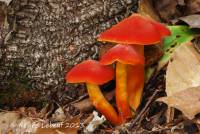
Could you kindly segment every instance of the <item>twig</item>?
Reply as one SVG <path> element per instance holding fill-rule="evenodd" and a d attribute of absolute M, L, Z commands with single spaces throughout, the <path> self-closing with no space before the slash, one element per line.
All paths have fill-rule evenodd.
<path fill-rule="evenodd" d="M 88 97 L 88 94 L 85 94 L 79 97 L 79 98 L 72 102 L 70 103 L 73 104 L 82 100 Z"/>
<path fill-rule="evenodd" d="M 136 118 L 132 120 L 130 125 L 129 128 L 130 129 L 134 127 L 136 123 L 143 115 L 148 108 L 149 106 L 152 102 L 155 97 L 159 91 L 160 90 L 155 90 L 153 94 L 148 101 L 145 106 L 142 110 L 136 117 Z"/>

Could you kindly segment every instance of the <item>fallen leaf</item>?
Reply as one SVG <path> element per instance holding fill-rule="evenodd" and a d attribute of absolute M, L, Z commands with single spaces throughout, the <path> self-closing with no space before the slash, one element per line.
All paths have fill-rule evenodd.
<path fill-rule="evenodd" d="M 167 104 L 169 107 L 173 107 L 178 109 L 183 112 L 184 115 L 190 119 L 193 119 L 196 114 L 200 112 L 200 80 L 199 82 L 200 77 L 199 72 L 200 74 L 200 55 L 195 49 L 192 43 L 190 41 L 179 46 L 174 52 L 172 56 L 172 60 L 170 61 L 169 62 L 166 73 L 166 91 L 167 97 L 164 97 L 157 99 Z"/>
<path fill-rule="evenodd" d="M 12 0 L 0 0 L 0 2 L 5 2 L 8 6 Z"/>
<path fill-rule="evenodd" d="M 60 121 L 60 122 L 65 120 L 67 118 L 65 113 L 63 109 L 64 108 L 59 107 L 59 108 L 55 110 L 54 114 L 52 114 L 52 120 L 54 121 L 58 121 L 56 122 Z"/>
<path fill-rule="evenodd" d="M 179 92 L 177 92 L 172 96 L 167 97 L 159 98 L 159 101 L 161 101 L 165 103 L 170 107 L 173 107 L 179 109 L 184 115 L 190 119 L 193 119 L 195 115 L 199 113 L 200 111 L 200 87 L 194 87 L 192 88 L 188 88 L 183 90 Z"/>
<path fill-rule="evenodd" d="M 45 124 L 44 124 L 38 128 L 35 134 L 77 134 L 78 132 L 78 130 L 81 126 L 80 121 L 80 117 L 78 116 L 76 117 L 75 117 L 69 120 L 63 121 L 65 122 L 51 123 L 52 122 Z"/>
<path fill-rule="evenodd" d="M 1 112 L 0 115 L 0 132 L 5 133 L 13 132 L 15 134 L 33 133 L 35 133 L 35 132 L 40 125 L 41 125 L 41 121 L 36 119 L 34 120 L 30 119 L 32 118 L 25 117 L 21 117 L 21 114 L 19 112 L 13 111 L 14 112 L 7 111 L 9 112 Z"/>
<path fill-rule="evenodd" d="M 181 16 L 182 14 L 182 12 L 178 10 L 180 9 L 176 8 L 179 6 L 180 7 L 185 5 L 184 1 L 182 0 L 153 0 L 153 5 L 154 3 L 155 8 L 159 14 L 161 18 L 165 20 L 165 21 L 169 21 L 170 20 Z"/>
<path fill-rule="evenodd" d="M 65 117 L 64 111 L 60 108 L 59 108 L 53 113 L 51 115 L 48 119 L 41 119 L 40 117 L 41 113 L 37 113 L 36 111 L 37 111 L 34 107 L 30 107 L 26 108 L 22 107 L 17 110 L 19 111 L 12 111 L 0 112 L 0 133 L 5 134 L 9 133 L 18 134 L 30 133 L 31 134 L 62 134 L 77 134 L 79 128 L 84 126 L 80 123 L 80 116 L 77 116 L 71 119 Z M 44 108 L 47 110 L 45 110 L 43 114 L 48 113 L 47 107 Z M 51 107 L 50 110 L 51 112 Z"/>
<path fill-rule="evenodd" d="M 47 119 L 49 115 L 53 112 L 54 108 L 54 107 L 53 103 L 49 103 L 45 105 L 40 111 L 38 117 L 42 118 L 43 119 Z"/>
<path fill-rule="evenodd" d="M 12 123 L 17 121 L 20 117 L 20 114 L 15 112 L 1 112 L 0 115 L 0 132 L 3 132 L 1 133 L 8 131 L 10 128 L 10 124 L 12 124 Z"/>
<path fill-rule="evenodd" d="M 0 2 L 0 26 L 2 26 L 4 24 L 6 16 L 7 9 L 6 4 Z"/>
<path fill-rule="evenodd" d="M 186 11 L 188 15 L 190 14 L 199 13 L 200 11 L 200 0 L 187 0 L 186 7 Z"/>
<path fill-rule="evenodd" d="M 166 90 L 167 96 L 170 96 L 177 92 L 184 90 L 188 88 L 193 87 L 200 86 L 200 62 L 200 55 L 194 48 L 192 43 L 188 42 L 189 43 L 185 43 L 178 47 L 174 52 L 173 56 L 173 60 L 169 62 L 167 69 L 166 76 Z"/>
<path fill-rule="evenodd" d="M 152 2 L 149 0 L 140 0 L 139 2 L 138 13 L 144 16 L 147 16 L 152 18 L 156 20 L 156 21 L 160 21 L 160 19 L 154 8 L 152 6 Z"/>
<path fill-rule="evenodd" d="M 200 15 L 196 14 L 197 15 L 192 15 L 181 17 L 178 19 L 184 21 L 186 23 L 191 27 L 189 28 L 200 28 Z"/>
<path fill-rule="evenodd" d="M 171 57 L 171 55 L 176 48 L 180 45 L 186 42 L 191 41 L 194 37 L 200 33 L 200 32 L 190 28 L 187 26 L 169 26 L 168 28 L 171 30 L 172 34 L 171 36 L 165 38 L 163 42 L 163 46 L 164 54 L 161 58 L 158 63 L 157 71 L 159 71 L 161 69 L 167 64 Z"/>

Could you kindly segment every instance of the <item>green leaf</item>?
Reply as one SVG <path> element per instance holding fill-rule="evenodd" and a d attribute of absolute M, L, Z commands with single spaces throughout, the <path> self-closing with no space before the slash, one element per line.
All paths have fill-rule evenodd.
<path fill-rule="evenodd" d="M 171 36 L 165 38 L 163 42 L 163 45 L 164 55 L 163 55 L 158 63 L 158 66 L 157 71 L 158 71 L 165 66 L 170 59 L 171 57 L 171 55 L 176 48 L 183 43 L 190 41 L 198 34 L 200 33 L 200 30 L 198 29 L 192 29 L 187 26 L 169 26 L 167 27 L 171 30 L 172 34 Z"/>

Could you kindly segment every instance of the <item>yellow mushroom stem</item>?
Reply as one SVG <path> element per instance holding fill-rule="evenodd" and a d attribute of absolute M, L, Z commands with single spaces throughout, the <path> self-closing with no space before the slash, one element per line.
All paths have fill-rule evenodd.
<path fill-rule="evenodd" d="M 86 83 L 88 93 L 91 100 L 93 104 L 98 111 L 105 116 L 107 120 L 108 120 L 115 125 L 120 125 L 122 122 L 119 117 L 117 113 L 113 107 L 106 99 L 102 93 L 99 86 L 94 84 Z"/>
<path fill-rule="evenodd" d="M 132 117 L 130 107 L 128 103 L 127 86 L 127 65 L 119 62 L 117 62 L 116 65 L 116 101 L 119 114 L 119 115 L 123 122 L 125 122 L 128 118 Z"/>

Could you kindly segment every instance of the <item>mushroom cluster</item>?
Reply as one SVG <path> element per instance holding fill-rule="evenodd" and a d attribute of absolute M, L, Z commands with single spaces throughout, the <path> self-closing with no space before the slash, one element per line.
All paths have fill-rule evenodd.
<path fill-rule="evenodd" d="M 144 51 L 144 45 L 152 45 L 160 42 L 165 36 L 169 36 L 171 34 L 169 30 L 162 24 L 153 20 L 152 18 L 142 16 L 138 14 L 134 13 L 134 14 L 120 22 L 104 32 L 100 34 L 98 39 L 99 41 L 116 43 L 116 45 L 110 49 L 101 57 L 99 62 L 92 60 L 87 60 L 77 65 L 68 72 L 66 76 L 66 81 L 70 83 L 76 83 L 85 82 L 87 86 L 88 93 L 90 98 L 97 110 L 103 114 L 109 121 L 115 125 L 119 125 L 125 122 L 132 117 L 140 104 L 144 83 L 145 64 Z M 117 112 L 114 108 L 105 98 L 100 89 L 98 85 L 101 85 L 115 78 L 116 80 L 116 96 Z M 115 64 L 116 62 L 116 72 L 112 67 L 107 65 Z"/>

